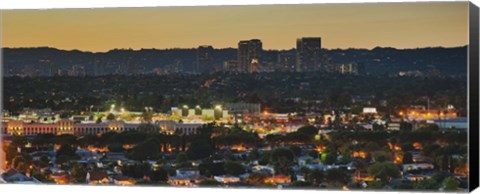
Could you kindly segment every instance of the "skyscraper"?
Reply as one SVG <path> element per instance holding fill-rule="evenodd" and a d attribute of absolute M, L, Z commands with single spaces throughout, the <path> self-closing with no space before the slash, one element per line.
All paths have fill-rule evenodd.
<path fill-rule="evenodd" d="M 196 63 L 195 72 L 198 73 L 205 73 L 210 72 L 214 70 L 213 63 L 213 56 L 212 58 L 213 51 L 213 47 L 208 45 L 202 45 L 204 46 L 200 46 L 197 48 Z"/>
<path fill-rule="evenodd" d="M 296 70 L 297 72 L 310 71 L 315 71 L 322 70 L 320 59 L 321 39 L 320 37 L 305 37 L 297 39 L 297 55 Z"/>
<path fill-rule="evenodd" d="M 253 39 L 251 40 L 245 40 L 241 41 L 238 43 L 238 47 L 237 56 L 238 64 L 242 70 L 242 72 L 247 72 L 252 73 L 258 71 L 258 65 L 261 64 L 260 61 L 260 57 L 263 49 L 261 40 L 257 39 Z"/>

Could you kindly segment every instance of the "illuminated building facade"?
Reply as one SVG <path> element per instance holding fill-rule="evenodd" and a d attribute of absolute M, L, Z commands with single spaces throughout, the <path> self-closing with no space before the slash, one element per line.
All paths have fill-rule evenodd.
<path fill-rule="evenodd" d="M 71 120 L 64 119 L 59 121 L 55 123 L 26 123 L 20 120 L 12 120 L 8 122 L 2 124 L 2 132 L 7 134 L 14 135 L 25 135 L 48 134 L 62 135 L 64 134 L 80 136 L 87 135 L 93 135 L 100 134 L 112 131 L 115 132 L 120 132 L 134 130 L 138 128 L 139 123 L 126 123 L 122 121 L 113 121 L 106 123 L 75 123 Z"/>
<path fill-rule="evenodd" d="M 238 66 L 241 68 L 242 72 L 246 72 L 253 73 L 258 71 L 258 67 L 260 63 L 261 65 L 260 59 L 263 48 L 261 40 L 257 39 L 254 39 L 250 40 L 244 40 L 239 42 L 238 45 L 237 56 Z"/>

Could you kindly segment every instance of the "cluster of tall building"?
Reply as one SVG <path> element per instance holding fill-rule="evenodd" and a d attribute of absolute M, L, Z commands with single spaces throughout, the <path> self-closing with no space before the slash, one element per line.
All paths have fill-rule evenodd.
<path fill-rule="evenodd" d="M 213 64 L 214 63 L 213 58 L 213 52 L 214 50 L 212 46 L 204 45 L 197 47 L 196 60 L 195 71 L 198 73 L 208 73 L 208 71 L 214 69 Z"/>
<path fill-rule="evenodd" d="M 304 71 L 318 71 L 323 70 L 321 56 L 321 37 L 305 37 L 297 39 L 296 52 L 296 56 L 289 56 L 285 55 L 279 56 L 280 64 L 278 64 L 289 71 L 303 72 Z M 225 61 L 223 65 L 223 70 L 244 73 L 252 73 L 259 72 L 264 70 L 265 61 L 262 61 L 263 44 L 261 40 L 257 39 L 253 39 L 249 40 L 243 40 L 239 41 L 237 51 L 237 59 L 233 60 Z M 195 69 L 196 73 L 207 73 L 215 70 L 213 57 L 212 57 L 214 50 L 212 46 L 199 46 L 197 49 L 197 53 Z"/>
<path fill-rule="evenodd" d="M 240 41 L 238 44 L 237 57 L 238 68 L 239 67 L 241 72 L 245 72 L 252 73 L 258 72 L 261 54 L 263 50 L 262 44 L 261 40 L 257 39 L 254 39 L 250 40 L 246 40 Z"/>
<path fill-rule="evenodd" d="M 296 66 L 295 70 L 298 72 L 309 71 L 315 71 L 322 70 L 320 59 L 321 42 L 321 38 L 317 37 L 311 37 L 305 38 L 306 37 L 297 39 L 296 46 L 297 50 L 296 55 Z"/>

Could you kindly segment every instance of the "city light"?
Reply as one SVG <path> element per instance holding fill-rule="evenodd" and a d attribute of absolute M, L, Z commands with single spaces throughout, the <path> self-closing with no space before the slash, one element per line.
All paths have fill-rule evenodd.
<path fill-rule="evenodd" d="M 275 37 L 261 36 L 265 41 L 247 35 L 262 33 L 261 28 L 252 28 L 253 32 L 238 36 L 246 39 L 227 41 L 236 45 L 218 45 L 214 42 L 198 40 L 193 42 L 192 49 L 160 48 L 116 51 L 91 52 L 38 48 L 8 48 L 4 79 L 9 100 L 4 102 L 0 142 L 6 149 L 0 149 L 0 164 L 10 164 L 6 169 L 0 165 L 2 183 L 10 173 L 24 183 L 27 179 L 64 184 L 82 183 L 90 184 L 199 186 L 203 185 L 269 187 L 288 188 L 369 189 L 421 188 L 432 187 L 436 190 L 443 190 L 446 185 L 453 185 L 451 191 L 466 191 L 469 184 L 468 149 L 468 111 L 463 68 L 451 76 L 444 63 L 448 63 L 449 68 L 461 67 L 467 46 L 446 47 L 439 52 L 430 48 L 386 48 L 382 45 L 367 45 L 373 49 L 349 49 L 360 45 L 347 45 L 343 48 L 331 49 L 329 44 L 339 40 L 326 35 L 297 33 L 292 37 L 283 39 L 289 47 L 277 48 L 270 40 Z M 191 41 L 158 34 L 174 44 Z M 428 171 L 418 170 L 413 166 L 432 165 Z M 439 173 L 455 185 L 433 177 Z M 182 25 L 189 33 L 208 34 L 187 29 L 190 25 Z M 211 28 L 198 19 L 198 24 L 207 29 Z M 410 85 L 427 79 L 416 88 Z M 310 28 L 325 28 L 311 23 Z M 299 22 L 308 26 L 308 18 Z M 244 19 L 261 18 L 255 15 Z M 195 42 L 210 44 L 199 46 Z M 35 91 L 37 87 L 48 91 Z"/>

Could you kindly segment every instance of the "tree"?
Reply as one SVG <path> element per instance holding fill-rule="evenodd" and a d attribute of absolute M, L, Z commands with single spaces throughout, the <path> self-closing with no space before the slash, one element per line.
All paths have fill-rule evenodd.
<path fill-rule="evenodd" d="M 368 181 L 367 188 L 370 189 L 379 189 L 383 188 L 383 183 L 380 181 L 370 181 L 369 183 Z"/>
<path fill-rule="evenodd" d="M 231 161 L 227 161 L 224 165 L 225 171 L 228 174 L 235 176 L 237 176 L 245 173 L 245 169 L 241 163 L 239 162 Z"/>
<path fill-rule="evenodd" d="M 383 162 L 388 161 L 392 158 L 391 157 L 387 152 L 382 151 L 378 151 L 374 153 L 374 155 L 375 161 L 379 162 Z"/>
<path fill-rule="evenodd" d="M 346 150 L 342 153 L 342 156 L 340 162 L 340 163 L 345 164 L 349 163 L 352 159 L 352 155 L 350 151 L 348 149 L 344 149 Z"/>
<path fill-rule="evenodd" d="M 410 123 L 402 121 L 400 124 L 400 130 L 403 131 L 412 131 L 413 125 Z"/>
<path fill-rule="evenodd" d="M 418 190 L 438 190 L 440 186 L 438 182 L 434 179 L 432 178 L 428 178 L 430 179 L 426 179 L 419 181 L 417 181 L 414 186 L 415 189 Z"/>
<path fill-rule="evenodd" d="M 69 156 L 63 155 L 59 155 L 61 156 L 57 156 L 55 162 L 57 164 L 65 164 L 70 161 L 71 158 Z"/>
<path fill-rule="evenodd" d="M 62 145 L 61 145 L 59 149 L 57 151 L 56 156 L 58 157 L 64 155 L 62 156 L 66 156 L 71 157 L 76 156 L 76 148 L 73 147 L 69 145 L 65 144 L 64 144 Z"/>
<path fill-rule="evenodd" d="M 402 145 L 401 147 L 402 151 L 406 152 L 409 151 L 414 151 L 415 149 L 413 145 L 411 144 L 413 143 L 408 142 L 403 144 Z"/>
<path fill-rule="evenodd" d="M 220 183 L 213 179 L 207 179 L 202 181 L 198 184 L 201 186 L 216 186 L 220 185 Z"/>
<path fill-rule="evenodd" d="M 312 183 L 304 181 L 295 181 L 291 183 L 291 186 L 294 187 L 311 187 L 312 185 Z"/>
<path fill-rule="evenodd" d="M 189 149 L 187 153 L 189 157 L 190 158 L 195 160 L 205 158 L 211 156 L 214 152 L 214 150 L 212 146 L 206 140 L 202 139 L 198 139 L 198 140 L 193 141 L 190 145 Z"/>
<path fill-rule="evenodd" d="M 411 152 L 405 152 L 403 155 L 402 163 L 413 163 L 414 161 L 413 162 L 413 157 Z"/>
<path fill-rule="evenodd" d="M 76 145 L 78 144 L 77 137 L 73 135 L 64 134 L 64 135 L 55 136 L 54 138 L 54 142 L 55 144 L 64 145 Z"/>
<path fill-rule="evenodd" d="M 21 155 L 17 155 L 12 159 L 12 163 L 11 163 L 13 168 L 17 168 L 17 166 L 21 163 L 25 163 L 25 158 Z"/>
<path fill-rule="evenodd" d="M 96 135 L 92 135 L 88 134 L 90 135 L 86 135 L 80 138 L 79 139 L 78 141 L 79 145 L 84 146 L 82 147 L 87 147 L 91 145 L 98 145 L 99 143 L 99 139 Z"/>
<path fill-rule="evenodd" d="M 308 181 L 315 185 L 317 185 L 321 183 L 325 177 L 325 173 L 323 171 L 316 169 L 311 171 L 310 171 L 306 178 Z"/>
<path fill-rule="evenodd" d="M 249 152 L 247 157 L 249 161 L 253 161 L 259 159 L 260 155 L 260 154 L 257 149 L 253 149 L 253 150 Z"/>
<path fill-rule="evenodd" d="M 439 154 L 441 150 L 441 146 L 437 144 L 428 144 L 424 146 L 423 147 L 421 153 L 422 155 L 427 157 L 431 159 L 436 158 L 437 154 Z"/>
<path fill-rule="evenodd" d="M 264 152 L 260 157 L 258 161 L 259 164 L 262 165 L 266 165 L 270 162 L 271 154 L 270 152 Z"/>
<path fill-rule="evenodd" d="M 96 120 L 97 125 L 98 124 L 102 122 L 102 117 L 100 115 Z"/>
<path fill-rule="evenodd" d="M 26 172 L 28 168 L 28 164 L 27 166 L 26 162 L 22 161 L 20 161 L 15 167 L 16 170 L 22 173 L 26 173 Z"/>
<path fill-rule="evenodd" d="M 302 153 L 302 149 L 298 146 L 293 145 L 292 147 L 291 145 L 289 149 L 293 152 L 295 157 L 299 157 Z"/>
<path fill-rule="evenodd" d="M 279 160 L 281 159 L 279 158 L 284 158 L 288 160 L 289 161 L 293 162 L 294 160 L 294 154 L 292 150 L 285 148 L 277 148 L 272 151 L 270 160 L 271 162 L 275 162 Z"/>
<path fill-rule="evenodd" d="M 370 152 L 368 153 L 380 150 L 380 146 L 375 142 L 368 142 L 365 146 L 364 148 L 366 152 Z"/>
<path fill-rule="evenodd" d="M 124 148 L 123 150 L 123 145 L 121 143 L 115 142 L 116 143 L 112 143 L 108 146 L 108 150 L 111 152 L 123 152 Z"/>
<path fill-rule="evenodd" d="M 308 155 L 316 159 L 317 158 L 319 157 L 319 152 L 315 150 L 312 150 L 308 152 Z"/>
<path fill-rule="evenodd" d="M 373 131 L 381 131 L 385 130 L 384 127 L 384 125 L 376 124 L 378 123 L 373 123 L 372 127 L 373 129 Z"/>
<path fill-rule="evenodd" d="M 160 168 L 154 171 L 151 171 L 150 176 L 151 180 L 153 181 L 157 181 L 164 182 L 168 181 L 168 173 L 164 168 Z"/>
<path fill-rule="evenodd" d="M 326 172 L 326 180 L 329 182 L 336 182 L 343 183 L 348 182 L 348 176 L 345 170 L 340 169 L 336 168 L 332 168 L 334 169 L 328 169 Z"/>
<path fill-rule="evenodd" d="M 136 160 L 140 160 L 155 159 L 159 157 L 161 144 L 159 140 L 154 137 L 153 137 L 146 140 L 133 148 L 132 153 L 132 158 Z"/>
<path fill-rule="evenodd" d="M 294 160 L 294 155 L 293 151 L 287 148 L 275 148 L 271 153 L 270 159 L 270 163 L 274 165 L 275 171 L 277 173 L 283 174 L 287 174 L 291 173 Z"/>
<path fill-rule="evenodd" d="M 35 169 L 32 169 L 30 173 L 31 175 L 31 177 L 33 177 L 43 183 L 53 183 L 55 182 L 51 179 L 49 177 L 50 174 L 48 172 L 44 173 L 40 172 L 40 170 L 38 170 L 34 168 Z"/>
<path fill-rule="evenodd" d="M 180 152 L 177 156 L 175 162 L 177 167 L 178 166 L 182 166 L 189 161 L 188 156 L 185 152 Z"/>
<path fill-rule="evenodd" d="M 337 159 L 337 154 L 333 152 L 329 153 L 328 153 L 324 161 L 325 164 L 330 165 L 336 163 Z"/>
<path fill-rule="evenodd" d="M 10 145 L 14 147 L 24 147 L 27 142 L 24 136 L 22 136 L 14 135 L 12 138 L 11 144 Z"/>
<path fill-rule="evenodd" d="M 401 175 L 400 169 L 393 163 L 391 162 L 377 162 L 369 167 L 367 171 L 369 175 L 375 178 L 379 178 L 381 181 L 385 183 L 394 178 L 399 178 Z"/>
<path fill-rule="evenodd" d="M 112 121 L 116 119 L 116 117 L 113 113 L 109 113 L 106 118 L 108 121 Z"/>
<path fill-rule="evenodd" d="M 86 181 L 86 177 L 87 173 L 84 166 L 83 166 L 79 164 L 75 164 L 72 169 L 71 171 L 71 175 L 75 183 L 85 183 Z"/>
<path fill-rule="evenodd" d="M 299 133 L 301 133 L 311 136 L 318 134 L 318 129 L 315 127 L 311 125 L 307 125 L 307 126 L 300 127 L 297 131 Z"/>
<path fill-rule="evenodd" d="M 153 113 L 151 112 L 143 112 L 142 115 L 143 120 L 149 123 L 151 122 L 153 117 Z"/>
<path fill-rule="evenodd" d="M 460 186 L 460 182 L 453 177 L 448 177 L 444 179 L 442 183 L 444 190 L 449 191 L 453 191 L 458 190 L 459 186 Z"/>
<path fill-rule="evenodd" d="M 214 163 L 211 161 L 205 160 L 207 161 L 202 161 L 202 162 L 198 167 L 199 170 L 201 174 L 208 177 L 222 175 L 226 174 L 224 166 L 224 163 L 218 162 L 220 163 Z"/>
<path fill-rule="evenodd" d="M 7 145 L 3 147 L 3 151 L 5 152 L 5 158 L 7 162 L 8 160 L 8 163 L 12 163 L 12 161 L 17 154 L 17 150 L 15 146 L 11 145 Z"/>
<path fill-rule="evenodd" d="M 48 166 L 50 161 L 48 157 L 46 155 L 42 155 L 39 160 L 39 167 L 43 168 Z"/>
<path fill-rule="evenodd" d="M 407 182 L 403 182 L 399 184 L 394 186 L 393 189 L 400 190 L 410 190 L 414 189 L 414 185 L 415 187 L 414 183 L 413 183 L 409 181 Z"/>

